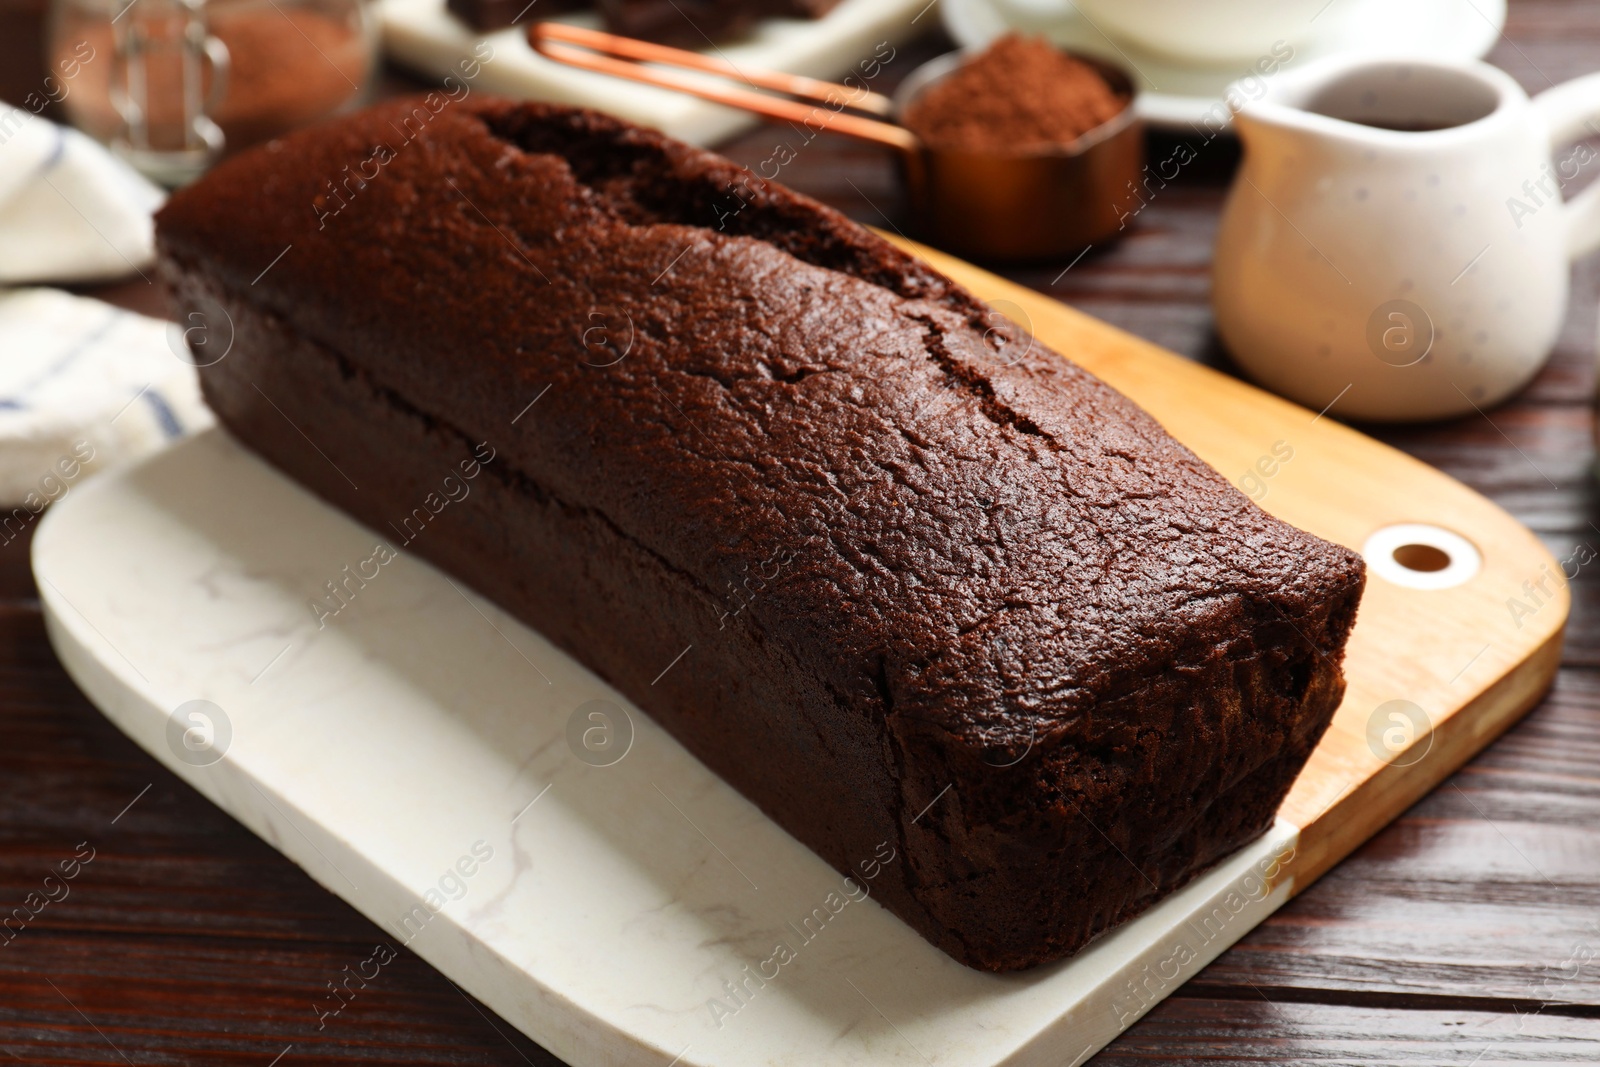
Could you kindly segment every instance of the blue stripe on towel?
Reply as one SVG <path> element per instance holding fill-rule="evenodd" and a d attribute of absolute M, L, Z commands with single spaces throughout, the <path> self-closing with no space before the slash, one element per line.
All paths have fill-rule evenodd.
<path fill-rule="evenodd" d="M 107 316 L 98 327 L 70 342 L 68 346 L 58 354 L 50 366 L 18 390 L 16 396 L 0 398 L 0 407 L 27 408 L 25 398 L 39 387 L 60 375 L 82 355 L 103 339 L 128 313 L 119 308 L 107 305 Z"/>
<path fill-rule="evenodd" d="M 49 156 L 36 171 L 32 177 L 36 178 L 48 173 L 61 163 L 64 158 L 66 149 L 66 137 L 65 128 L 55 123 L 51 123 L 51 128 L 55 136 L 53 146 Z"/>
<path fill-rule="evenodd" d="M 167 401 L 152 389 L 147 389 L 142 395 L 168 440 L 175 439 L 184 436 L 184 431 Z"/>

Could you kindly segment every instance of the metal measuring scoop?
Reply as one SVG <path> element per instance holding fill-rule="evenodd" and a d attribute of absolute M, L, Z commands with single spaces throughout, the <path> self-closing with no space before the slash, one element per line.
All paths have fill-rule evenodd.
<path fill-rule="evenodd" d="M 1143 166 L 1143 136 L 1133 105 L 1134 84 L 1125 73 L 1094 58 L 1076 57 L 1095 68 L 1127 105 L 1116 116 L 1063 147 L 996 152 L 931 147 L 898 122 L 918 95 L 959 68 L 972 54 L 951 53 L 919 66 L 892 97 L 798 75 L 740 67 L 718 58 L 559 23 L 541 22 L 528 27 L 529 44 L 539 53 L 558 62 L 688 94 L 771 118 L 794 122 L 896 149 L 915 233 L 941 249 L 986 261 L 1046 259 L 1074 253 L 1121 230 L 1125 213 L 1120 207 L 1138 186 Z M 710 74 L 741 84 L 715 83 L 683 72 Z"/>

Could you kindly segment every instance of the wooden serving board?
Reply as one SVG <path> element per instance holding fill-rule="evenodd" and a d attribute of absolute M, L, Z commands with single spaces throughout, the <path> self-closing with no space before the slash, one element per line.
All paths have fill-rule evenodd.
<path fill-rule="evenodd" d="M 215 430 L 184 442 L 138 467 L 96 477 L 50 508 L 34 540 L 34 566 L 50 636 L 66 669 L 104 713 L 157 758 L 373 920 L 385 936 L 359 980 L 379 982 L 386 953 L 407 945 L 553 1053 L 575 1065 L 815 1066 L 889 1064 L 976 1067 L 1079 1064 L 1505 728 L 1535 702 L 1554 672 L 1568 602 L 1556 561 L 1509 515 L 1452 480 L 1339 424 L 1172 355 L 959 261 L 916 249 L 1053 347 L 1070 354 L 1142 403 L 1181 439 L 1283 518 L 1358 550 L 1381 528 L 1423 522 L 1465 536 L 1452 567 L 1421 577 L 1436 584 L 1479 554 L 1479 569 L 1453 588 L 1419 590 L 1404 569 L 1372 577 L 1349 650 L 1347 700 L 1268 834 L 1073 959 L 1015 976 L 984 975 L 955 964 L 871 901 L 843 892 L 840 878 L 581 666 L 484 600 L 408 554 L 387 561 L 334 618 L 319 620 L 311 605 L 386 538 L 324 505 Z M 575 742 L 601 700 L 620 755 L 599 761 Z M 779 942 L 790 956 L 770 975 Z"/>

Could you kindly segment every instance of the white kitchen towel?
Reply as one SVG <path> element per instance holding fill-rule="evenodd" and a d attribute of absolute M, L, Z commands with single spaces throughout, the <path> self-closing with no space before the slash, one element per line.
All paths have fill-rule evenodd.
<path fill-rule="evenodd" d="M 89 282 L 147 273 L 153 259 L 152 213 L 163 201 L 164 193 L 89 137 L 11 106 L 0 103 L 0 284 Z"/>
<path fill-rule="evenodd" d="M 27 521 L 15 508 L 35 514 L 91 472 L 142 456 L 180 437 L 212 425 L 213 418 L 200 399 L 194 367 L 174 352 L 185 351 L 177 328 L 168 323 L 58 290 L 38 288 L 0 291 L 0 502 L 17 522 Z M 0 528 L 0 541 L 16 533 L 7 526 Z"/>

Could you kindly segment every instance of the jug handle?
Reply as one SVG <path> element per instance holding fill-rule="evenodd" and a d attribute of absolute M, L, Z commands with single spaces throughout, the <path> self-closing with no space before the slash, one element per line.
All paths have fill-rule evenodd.
<path fill-rule="evenodd" d="M 1573 79 L 1545 91 L 1533 98 L 1534 105 L 1544 115 L 1550 135 L 1552 155 L 1557 147 L 1600 134 L 1600 71 Z M 1568 234 L 1568 257 L 1576 259 L 1600 247 L 1600 181 L 1591 185 L 1565 204 L 1564 213 Z M 1591 157 L 1600 158 L 1600 153 L 1589 150 Z"/>

